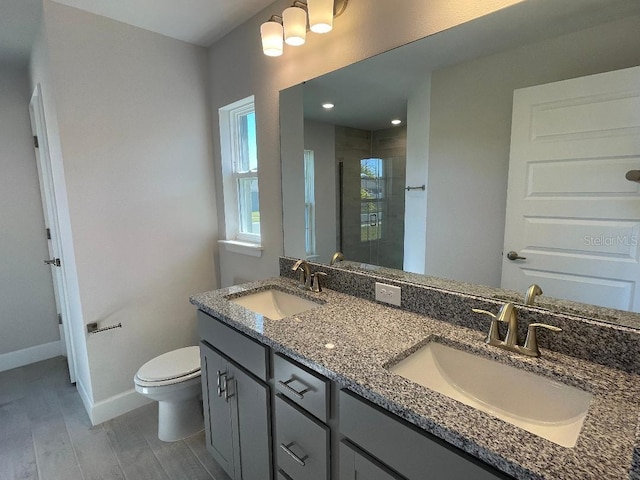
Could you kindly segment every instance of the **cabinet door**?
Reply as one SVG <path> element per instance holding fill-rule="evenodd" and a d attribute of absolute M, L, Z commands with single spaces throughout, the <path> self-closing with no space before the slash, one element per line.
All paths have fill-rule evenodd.
<path fill-rule="evenodd" d="M 254 379 L 238 367 L 234 365 L 231 370 L 232 376 L 227 383 L 231 395 L 235 395 L 238 414 L 238 433 L 240 449 L 240 461 L 242 465 L 242 480 L 268 480 L 272 478 L 271 460 L 270 415 L 269 389 L 267 385 Z"/>
<path fill-rule="evenodd" d="M 466 453 L 392 415 L 353 393 L 342 389 L 339 393 L 339 408 L 340 430 L 350 441 L 408 479 L 413 480 L 435 479 L 440 480 L 457 480 L 462 479 L 485 480 L 512 479 L 507 475 L 498 471 Z"/>
<path fill-rule="evenodd" d="M 214 458 L 232 479 L 241 479 L 239 470 L 240 462 L 234 453 L 239 451 L 233 444 L 237 443 L 234 433 L 237 417 L 234 419 L 237 410 L 232 407 L 234 399 L 227 396 L 223 393 L 223 389 L 228 381 L 229 373 L 229 363 L 214 350 L 201 343 L 201 373 L 203 385 L 203 402 L 207 448 Z"/>
<path fill-rule="evenodd" d="M 399 476 L 394 474 L 370 460 L 343 441 L 340 442 L 340 480 L 404 480 Z"/>

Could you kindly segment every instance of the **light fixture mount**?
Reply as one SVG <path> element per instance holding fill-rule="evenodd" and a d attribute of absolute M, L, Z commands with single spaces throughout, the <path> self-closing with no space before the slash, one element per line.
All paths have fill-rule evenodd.
<path fill-rule="evenodd" d="M 340 16 L 345 10 L 347 6 L 349 0 L 334 0 L 334 9 L 333 7 L 334 14 L 334 18 Z"/>

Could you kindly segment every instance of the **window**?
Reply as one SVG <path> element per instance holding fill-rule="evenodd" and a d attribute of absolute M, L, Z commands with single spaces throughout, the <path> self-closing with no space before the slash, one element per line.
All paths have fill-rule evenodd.
<path fill-rule="evenodd" d="M 386 182 L 384 164 L 384 160 L 379 158 L 367 158 L 361 160 L 361 241 L 365 242 L 382 239 L 383 234 L 382 228 L 383 224 L 383 210 L 385 199 L 385 186 Z"/>
<path fill-rule="evenodd" d="M 244 250 L 259 247 L 261 242 L 258 179 L 258 167 L 256 133 L 256 119 L 253 96 L 251 96 L 219 109 L 222 167 L 226 241 L 221 242 L 228 245 L 230 250 L 256 255 L 256 251 Z"/>
<path fill-rule="evenodd" d="M 304 174 L 305 196 L 305 247 L 307 259 L 316 255 L 316 243 L 315 220 L 315 187 L 314 164 L 314 152 L 311 150 L 304 150 Z"/>

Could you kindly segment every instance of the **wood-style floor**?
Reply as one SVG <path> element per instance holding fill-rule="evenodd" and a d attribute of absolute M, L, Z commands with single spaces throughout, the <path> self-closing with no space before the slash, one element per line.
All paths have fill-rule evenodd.
<path fill-rule="evenodd" d="M 157 437 L 157 402 L 153 403 L 95 427 L 91 425 L 75 387 L 68 383 L 66 361 L 62 356 L 0 373 L 0 480 L 36 479 L 41 480 L 107 480 L 115 479 L 138 480 L 154 479 L 167 480 L 229 480 L 205 449 L 204 434 L 200 433 L 185 440 L 171 443 L 161 442 Z"/>

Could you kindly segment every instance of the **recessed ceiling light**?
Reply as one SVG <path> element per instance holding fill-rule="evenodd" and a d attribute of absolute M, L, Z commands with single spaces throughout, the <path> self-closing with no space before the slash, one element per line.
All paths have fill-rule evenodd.
<path fill-rule="evenodd" d="M 332 103 L 330 103 L 326 102 L 328 103 L 323 103 L 322 106 L 324 109 L 329 110 L 333 108 L 334 108 L 335 105 Z"/>
<path fill-rule="evenodd" d="M 399 119 L 394 119 L 390 122 L 394 125 L 399 125 L 403 122 Z"/>

